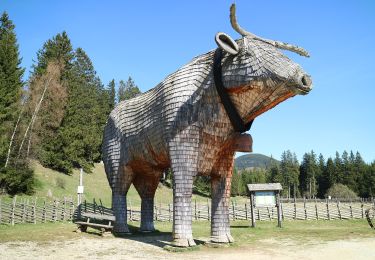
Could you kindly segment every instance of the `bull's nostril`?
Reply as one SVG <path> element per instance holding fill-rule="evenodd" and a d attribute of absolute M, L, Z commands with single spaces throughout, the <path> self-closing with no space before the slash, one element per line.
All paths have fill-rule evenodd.
<path fill-rule="evenodd" d="M 303 85 L 309 87 L 311 84 L 311 80 L 309 76 L 305 75 L 304 75 L 301 80 Z"/>

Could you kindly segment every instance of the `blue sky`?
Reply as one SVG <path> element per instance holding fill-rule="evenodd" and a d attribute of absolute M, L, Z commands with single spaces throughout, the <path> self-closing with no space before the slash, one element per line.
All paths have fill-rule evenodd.
<path fill-rule="evenodd" d="M 246 29 L 262 37 L 283 41 L 302 46 L 310 52 L 311 58 L 304 58 L 290 52 L 286 54 L 300 64 L 313 78 L 314 88 L 309 95 L 292 98 L 257 118 L 251 130 L 254 141 L 254 152 L 270 155 L 278 159 L 283 151 L 289 149 L 297 154 L 300 161 L 304 152 L 312 150 L 327 157 L 346 150 L 359 151 L 367 162 L 375 161 L 375 74 L 374 70 L 375 54 L 375 1 L 256 1 L 236 0 L 238 21 Z M 63 30 L 67 31 L 74 47 L 81 47 L 87 52 L 104 84 L 108 83 L 112 78 L 116 80 L 125 79 L 130 75 L 144 92 L 149 89 L 196 56 L 215 48 L 214 35 L 221 30 L 235 38 L 240 36 L 231 28 L 229 20 L 229 8 L 232 1 L 129 1 L 58 1 L 36 0 L 22 1 L 0 0 L 0 11 L 7 11 L 15 24 L 24 68 L 29 70 L 37 51 L 45 41 Z"/>

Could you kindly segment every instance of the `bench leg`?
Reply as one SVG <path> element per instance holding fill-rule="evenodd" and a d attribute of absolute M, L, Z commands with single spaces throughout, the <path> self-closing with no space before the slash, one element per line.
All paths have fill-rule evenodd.
<path fill-rule="evenodd" d="M 102 228 L 101 231 L 101 236 L 103 237 L 107 237 L 112 235 L 111 230 L 110 229 Z"/>
<path fill-rule="evenodd" d="M 87 230 L 87 226 L 82 225 L 78 225 L 76 232 L 79 233 L 88 231 Z"/>
<path fill-rule="evenodd" d="M 87 226 L 83 226 L 83 224 L 80 228 L 82 232 L 86 232 L 87 230 Z"/>

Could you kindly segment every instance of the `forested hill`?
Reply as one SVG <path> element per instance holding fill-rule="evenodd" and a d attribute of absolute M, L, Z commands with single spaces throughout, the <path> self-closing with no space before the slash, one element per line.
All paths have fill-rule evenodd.
<path fill-rule="evenodd" d="M 254 153 L 250 153 L 252 154 L 248 154 L 240 156 L 235 159 L 235 167 L 239 170 L 257 168 L 261 168 L 265 169 L 270 167 L 273 164 L 279 165 L 279 161 L 271 157 L 266 156 L 266 155 Z"/>

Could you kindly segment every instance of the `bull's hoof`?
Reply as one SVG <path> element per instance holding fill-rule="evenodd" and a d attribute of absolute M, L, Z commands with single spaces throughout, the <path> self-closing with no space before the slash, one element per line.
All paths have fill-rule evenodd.
<path fill-rule="evenodd" d="M 172 244 L 173 246 L 182 247 L 189 247 L 196 246 L 196 245 L 193 238 L 181 238 L 179 239 L 174 239 Z"/>
<path fill-rule="evenodd" d="M 130 235 L 131 233 L 128 227 L 129 226 L 118 226 L 116 227 L 115 225 L 113 232 L 114 233 L 118 235 Z"/>
<path fill-rule="evenodd" d="M 150 224 L 145 224 L 141 225 L 140 229 L 138 230 L 141 232 L 145 233 L 154 232 L 155 230 L 153 223 L 148 223 Z"/>
<path fill-rule="evenodd" d="M 218 236 L 211 236 L 211 242 L 214 243 L 233 243 L 234 241 L 233 237 L 228 233 L 229 234 L 225 234 Z"/>

